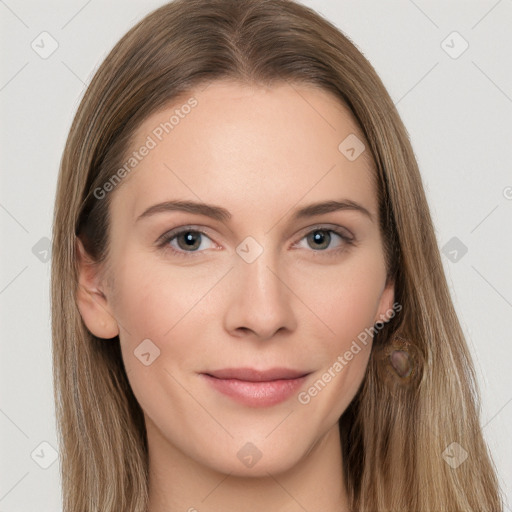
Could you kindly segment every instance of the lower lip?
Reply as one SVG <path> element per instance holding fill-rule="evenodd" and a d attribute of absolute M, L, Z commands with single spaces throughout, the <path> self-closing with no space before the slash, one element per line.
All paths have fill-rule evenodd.
<path fill-rule="evenodd" d="M 200 374 L 207 380 L 210 385 L 218 391 L 245 405 L 256 407 L 268 407 L 282 402 L 286 400 L 295 393 L 305 381 L 307 375 L 294 379 L 287 379 L 258 382 L 243 381 L 235 379 L 220 379 L 204 374 Z"/>

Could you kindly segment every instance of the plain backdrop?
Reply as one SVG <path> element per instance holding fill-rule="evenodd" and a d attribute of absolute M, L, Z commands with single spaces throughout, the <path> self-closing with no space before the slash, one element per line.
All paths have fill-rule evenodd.
<path fill-rule="evenodd" d="M 473 355 L 482 396 L 481 425 L 491 450 L 508 500 L 512 504 L 512 341 L 509 329 L 512 310 L 511 222 L 512 216 L 512 0 L 451 1 L 305 0 L 305 4 L 325 15 L 351 39 L 374 66 L 394 100 L 406 126 L 421 169 L 452 295 Z M 68 1 L 0 0 L 2 58 L 0 82 L 1 131 L 0 224 L 2 237 L 0 283 L 1 324 L 0 367 L 0 512 L 60 512 L 60 484 L 53 400 L 49 298 L 49 244 L 55 188 L 63 146 L 78 103 L 95 70 L 119 38 L 142 17 L 165 2 L 154 0 L 74 0 Z"/>

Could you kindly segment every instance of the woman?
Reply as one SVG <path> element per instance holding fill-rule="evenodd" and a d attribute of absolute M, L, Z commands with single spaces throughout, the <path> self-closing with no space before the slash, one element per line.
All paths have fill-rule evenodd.
<path fill-rule="evenodd" d="M 478 396 L 469 353 L 449 295 L 417 164 L 405 129 L 386 90 L 370 64 L 345 36 L 313 11 L 288 0 L 178 0 L 155 10 L 122 38 L 96 73 L 75 116 L 62 160 L 55 206 L 52 272 L 52 309 L 56 403 L 61 440 L 64 511 L 284 510 L 369 511 L 496 511 L 502 509 L 495 472 L 478 423 Z"/>

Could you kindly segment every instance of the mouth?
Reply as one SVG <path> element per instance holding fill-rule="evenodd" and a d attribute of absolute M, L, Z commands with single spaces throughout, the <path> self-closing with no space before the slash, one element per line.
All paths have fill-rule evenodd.
<path fill-rule="evenodd" d="M 274 368 L 266 370 L 258 370 L 250 368 L 228 368 L 219 370 L 211 371 L 200 374 L 212 388 L 235 401 L 251 407 L 268 407 L 282 402 L 290 398 L 300 387 L 311 372 L 284 368 Z"/>

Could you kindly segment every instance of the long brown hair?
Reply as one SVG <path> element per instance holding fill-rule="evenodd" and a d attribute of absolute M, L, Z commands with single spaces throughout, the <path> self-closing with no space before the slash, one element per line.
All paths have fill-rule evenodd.
<path fill-rule="evenodd" d="M 389 276 L 395 283 L 395 299 L 402 307 L 400 314 L 376 334 L 367 371 L 361 389 L 340 420 L 346 484 L 353 511 L 479 511 L 496 512 L 502 509 L 496 474 L 479 426 L 479 398 L 469 352 L 450 297 L 417 164 L 410 141 L 391 98 L 370 63 L 341 32 L 315 12 L 290 0 L 176 0 L 156 10 L 131 29 L 115 46 L 95 74 L 76 113 L 62 157 L 54 214 L 52 266 L 52 323 L 55 400 L 60 441 L 64 510 L 68 512 L 119 511 L 145 512 L 147 506 L 148 469 L 146 433 L 142 411 L 131 390 L 122 360 L 118 339 L 107 343 L 90 334 L 82 321 L 76 302 L 78 279 L 76 241 L 79 236 L 91 257 L 99 263 L 108 261 L 110 192 L 100 201 L 93 192 L 109 180 L 123 162 L 133 134 L 143 120 L 188 91 L 216 80 L 231 79 L 250 84 L 306 83 L 332 93 L 351 110 L 366 139 L 375 164 L 381 228 L 384 237 Z M 406 354 L 411 368 L 409 375 L 392 372 L 389 356 L 394 349 Z M 447 463 L 443 454 L 455 448 L 468 456 L 457 468 Z"/>

